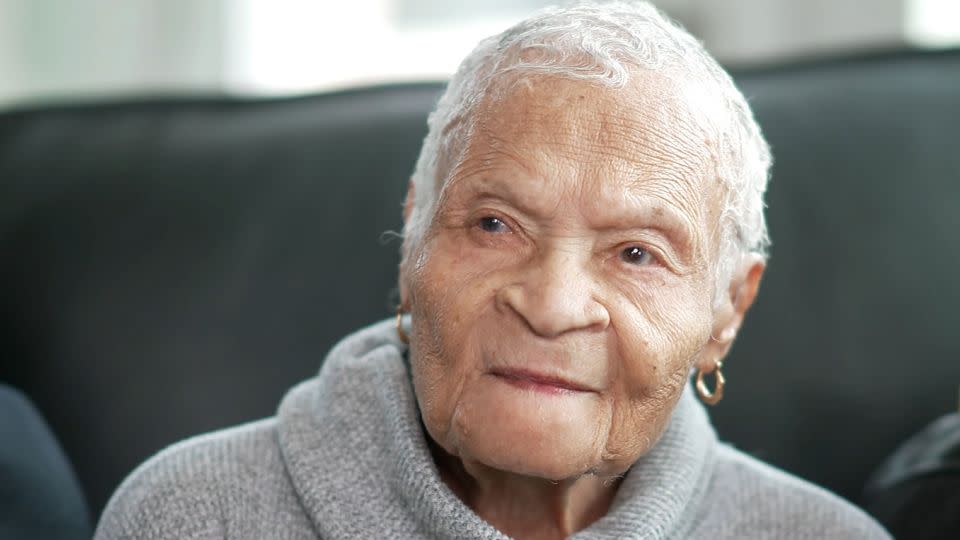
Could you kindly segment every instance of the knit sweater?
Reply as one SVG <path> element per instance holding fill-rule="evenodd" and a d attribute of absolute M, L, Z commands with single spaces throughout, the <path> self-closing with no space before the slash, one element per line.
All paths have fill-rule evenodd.
<path fill-rule="evenodd" d="M 431 457 L 402 350 L 388 320 L 347 337 L 331 351 L 318 376 L 293 388 L 283 399 L 275 417 L 188 440 L 164 450 L 134 471 L 120 486 L 100 519 L 95 538 L 99 540 L 138 538 L 202 539 L 334 539 L 367 538 L 506 539 L 505 535 L 480 518 L 444 484 Z M 824 539 L 829 538 L 888 539 L 887 533 L 862 511 L 826 491 L 756 460 L 718 441 L 704 410 L 687 388 L 659 442 L 629 469 L 607 514 L 572 539 Z"/>

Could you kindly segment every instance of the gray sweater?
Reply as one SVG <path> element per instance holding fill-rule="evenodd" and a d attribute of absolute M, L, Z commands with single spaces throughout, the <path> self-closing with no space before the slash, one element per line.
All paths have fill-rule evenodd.
<path fill-rule="evenodd" d="M 99 522 L 95 538 L 248 539 L 435 538 L 506 539 L 504 535 L 482 520 L 457 498 L 440 479 L 427 446 L 409 376 L 390 322 L 384 321 L 348 337 L 331 351 L 318 376 L 290 390 L 273 418 L 190 439 L 166 449 L 134 471 L 113 496 Z M 824 538 L 887 539 L 887 533 L 859 509 L 826 491 L 755 460 L 718 441 L 705 412 L 688 389 L 682 397 L 660 442 L 631 468 L 624 479 L 608 514 L 573 539 L 670 539 Z"/>

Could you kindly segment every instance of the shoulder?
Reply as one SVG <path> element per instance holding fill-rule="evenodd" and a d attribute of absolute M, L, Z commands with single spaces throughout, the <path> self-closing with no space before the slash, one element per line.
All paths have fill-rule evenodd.
<path fill-rule="evenodd" d="M 872 518 L 852 504 L 826 490 L 751 457 L 727 445 L 719 445 L 713 477 L 705 503 L 714 519 L 708 518 L 700 524 L 716 530 L 702 530 L 703 534 L 713 537 L 748 538 L 768 537 L 806 539 L 836 538 L 889 539 L 890 535 Z"/>
<path fill-rule="evenodd" d="M 268 419 L 192 438 L 176 444 L 162 451 L 134 470 L 115 492 L 102 515 L 94 538 L 100 540 L 124 538 L 224 538 L 227 530 L 235 528 L 237 520 L 254 510 L 263 511 L 262 497 L 274 501 L 293 489 L 287 485 L 284 468 L 276 438 L 276 421 Z"/>

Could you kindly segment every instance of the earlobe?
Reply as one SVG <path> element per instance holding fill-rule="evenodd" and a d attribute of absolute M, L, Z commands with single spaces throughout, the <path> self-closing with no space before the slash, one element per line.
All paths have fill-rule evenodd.
<path fill-rule="evenodd" d="M 728 324 L 722 328 L 718 335 L 714 336 L 713 339 L 721 343 L 727 343 L 732 342 L 736 335 L 737 329 L 732 324 Z"/>

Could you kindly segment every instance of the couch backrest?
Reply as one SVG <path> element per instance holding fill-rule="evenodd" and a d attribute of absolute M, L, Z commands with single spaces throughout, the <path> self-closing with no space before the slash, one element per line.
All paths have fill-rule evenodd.
<path fill-rule="evenodd" d="M 391 313 L 398 244 L 382 233 L 399 230 L 401 197 L 425 130 L 425 117 L 442 88 L 438 82 L 367 89 L 283 100 L 175 99 L 48 108 L 0 114 L 0 336 L 5 351 L 0 378 L 25 390 L 44 412 L 70 454 L 96 513 L 125 474 L 150 454 L 181 437 L 272 414 L 285 389 L 316 372 L 327 349 L 343 334 Z M 909 54 L 820 63 L 739 74 L 739 80 L 774 148 L 776 164 L 768 198 L 773 257 L 759 300 L 727 365 L 728 397 L 713 412 L 721 434 L 741 448 L 855 499 L 868 472 L 904 437 L 954 405 L 960 376 L 960 289 L 955 282 L 960 270 L 960 145 L 956 144 L 960 107 L 960 52 Z"/>
<path fill-rule="evenodd" d="M 767 201 L 773 245 L 771 263 L 757 303 L 729 362 L 730 401 L 717 408 L 715 417 L 725 436 L 743 448 L 856 499 L 867 475 L 902 440 L 943 413 L 956 410 L 960 375 L 960 102 L 960 51 L 931 54 L 902 54 L 816 64 L 743 75 L 740 80 L 773 147 L 775 163 Z"/>

